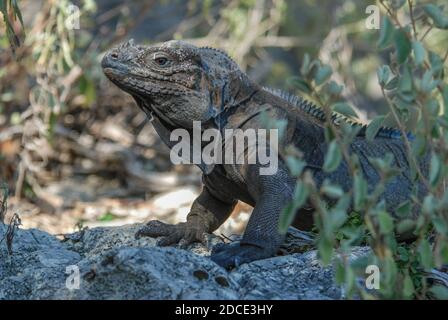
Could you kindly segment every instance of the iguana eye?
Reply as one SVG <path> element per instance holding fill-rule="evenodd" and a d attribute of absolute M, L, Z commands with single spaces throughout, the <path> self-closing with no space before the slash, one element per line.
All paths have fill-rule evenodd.
<path fill-rule="evenodd" d="M 163 67 L 167 66 L 169 63 L 169 62 L 168 58 L 161 56 L 157 57 L 154 57 L 154 60 L 157 65 Z"/>
<path fill-rule="evenodd" d="M 146 65 L 151 66 L 155 68 L 166 68 L 172 65 L 173 64 L 173 60 L 171 56 L 167 53 L 159 51 L 157 52 L 153 52 L 149 54 L 148 54 L 144 57 L 144 61 Z"/>

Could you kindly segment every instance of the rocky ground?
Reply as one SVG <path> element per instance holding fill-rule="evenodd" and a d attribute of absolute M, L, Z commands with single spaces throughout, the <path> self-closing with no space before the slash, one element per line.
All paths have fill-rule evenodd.
<path fill-rule="evenodd" d="M 171 247 L 163 248 L 155 246 L 155 240 L 150 238 L 135 239 L 134 234 L 141 224 L 133 224 L 116 227 L 95 227 L 58 237 L 37 229 L 19 229 L 15 231 L 10 255 L 7 244 L 8 225 L 0 224 L 0 254 L 0 299 L 340 299 L 344 297 L 339 286 L 334 283 L 332 267 L 322 267 L 317 260 L 315 250 L 292 253 L 299 247 L 305 250 L 310 248 L 310 238 L 291 229 L 286 243 L 282 249 L 283 255 L 242 265 L 238 268 L 229 272 L 221 268 L 209 259 L 210 247 L 223 240 L 211 234 L 208 248 L 198 244 L 192 245 L 187 251 Z M 366 253 L 367 248 L 356 248 L 350 258 L 355 258 Z"/>

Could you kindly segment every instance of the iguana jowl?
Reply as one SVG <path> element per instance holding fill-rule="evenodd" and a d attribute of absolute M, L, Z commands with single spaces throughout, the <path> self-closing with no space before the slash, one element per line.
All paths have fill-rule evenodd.
<path fill-rule="evenodd" d="M 299 98 L 281 92 L 264 88 L 251 81 L 248 77 L 228 55 L 218 49 L 197 47 L 182 41 L 170 41 L 156 46 L 139 46 L 130 41 L 108 52 L 102 60 L 102 67 L 107 77 L 120 88 L 133 96 L 141 109 L 153 119 L 152 123 L 162 140 L 171 148 L 170 133 L 177 128 L 191 130 L 193 121 L 201 121 L 202 128 L 233 129 L 266 129 L 266 122 L 262 118 L 262 108 L 274 119 L 287 121 L 283 144 L 294 144 L 302 153 L 318 187 L 326 179 L 339 185 L 347 192 L 352 189 L 352 180 L 347 163 L 343 161 L 335 172 L 325 173 L 322 168 L 327 147 L 324 136 L 324 113 L 317 107 Z M 290 174 L 284 162 L 280 158 L 277 173 L 273 175 L 259 175 L 260 164 L 217 164 L 211 168 L 203 163 L 199 165 L 203 172 L 203 190 L 193 204 L 186 222 L 172 225 L 157 221 L 151 221 L 139 231 L 138 236 L 162 237 L 158 243 L 162 245 L 179 244 L 183 246 L 195 241 L 205 241 L 205 235 L 214 231 L 228 218 L 238 199 L 255 207 L 241 241 L 215 247 L 210 258 L 223 267 L 230 267 L 274 255 L 285 237 L 278 230 L 278 223 L 283 208 L 292 198 L 296 181 Z M 397 130 L 382 128 L 373 142 L 365 139 L 362 128 L 348 150 L 357 154 L 370 192 L 381 177 L 367 158 L 383 157 L 387 152 L 394 156 L 394 165 L 402 171 L 387 184 L 381 198 L 385 200 L 387 209 L 392 212 L 402 203 L 410 198 L 413 189 L 417 188 L 418 197 L 422 198 L 426 192 L 423 183 L 412 180 L 403 142 Z M 298 210 L 293 225 L 301 229 L 311 228 L 312 224 L 312 208 L 307 206 Z M 428 160 L 426 156 L 421 162 L 421 170 L 425 175 L 428 170 Z M 412 214 L 417 215 L 419 210 L 417 205 Z"/>

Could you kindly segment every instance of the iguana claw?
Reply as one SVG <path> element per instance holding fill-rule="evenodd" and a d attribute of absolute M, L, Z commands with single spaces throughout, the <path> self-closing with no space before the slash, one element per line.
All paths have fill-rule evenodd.
<path fill-rule="evenodd" d="M 207 247 L 207 234 L 206 229 L 202 224 L 193 222 L 180 223 L 175 225 L 167 224 L 157 220 L 152 220 L 136 232 L 135 238 L 139 239 L 143 236 L 154 237 L 161 237 L 157 242 L 157 246 L 166 246 L 178 244 L 181 248 L 185 248 L 190 244 L 196 242 L 200 242 Z"/>
<path fill-rule="evenodd" d="M 273 255 L 271 251 L 254 245 L 246 244 L 242 244 L 239 242 L 234 242 L 230 244 L 219 244 L 213 247 L 211 256 L 211 260 L 226 269 L 231 269 L 234 267 L 238 267 L 242 264 L 251 262 L 252 261 L 271 257 Z"/>

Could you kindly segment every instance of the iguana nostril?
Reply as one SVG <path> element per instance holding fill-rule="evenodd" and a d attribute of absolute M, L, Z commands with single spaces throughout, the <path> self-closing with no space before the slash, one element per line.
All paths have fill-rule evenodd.
<path fill-rule="evenodd" d="M 114 59 L 118 59 L 118 53 L 114 52 L 113 51 L 110 55 L 110 57 Z"/>

